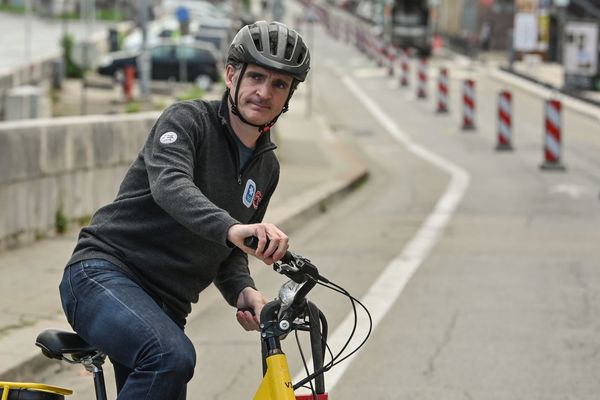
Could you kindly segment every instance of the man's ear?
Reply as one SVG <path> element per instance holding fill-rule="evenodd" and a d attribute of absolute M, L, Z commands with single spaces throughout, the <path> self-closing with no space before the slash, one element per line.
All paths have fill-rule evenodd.
<path fill-rule="evenodd" d="M 235 71 L 234 67 L 230 64 L 226 66 L 225 77 L 225 81 L 226 87 L 232 90 L 233 84 L 233 79 L 235 75 Z"/>

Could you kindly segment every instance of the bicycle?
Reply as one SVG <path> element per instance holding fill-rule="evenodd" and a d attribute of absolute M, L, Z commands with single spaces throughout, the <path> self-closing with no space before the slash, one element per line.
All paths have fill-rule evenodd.
<path fill-rule="evenodd" d="M 275 271 L 290 278 L 280 288 L 277 298 L 264 306 L 261 315 L 261 350 L 263 377 L 253 400 L 328 400 L 328 394 L 325 389 L 324 373 L 356 352 L 364 345 L 370 335 L 372 327 L 372 319 L 367 308 L 343 288 L 319 274 L 317 267 L 306 258 L 287 251 L 284 257 L 272 266 Z M 80 364 L 93 375 L 96 400 L 107 400 L 106 390 L 102 366 L 106 360 L 106 355 L 86 342 L 75 333 L 53 329 L 47 329 L 40 333 L 35 342 L 45 356 L 72 364 Z M 305 297 L 317 284 L 343 295 L 350 300 L 354 316 L 354 327 L 345 343 L 335 356 L 327 344 L 328 326 L 324 313 Z M 71 395 L 73 391 L 66 388 L 36 383 L 0 382 L 0 400 L 64 400 L 64 395 Z M 296 340 L 307 376 L 295 384 L 292 381 L 286 356 L 281 347 L 281 340 L 285 339 L 291 332 L 295 332 Z M 368 330 L 361 342 L 351 351 L 347 349 L 356 331 L 358 321 L 357 304 L 364 310 L 368 319 Z M 298 335 L 299 330 L 309 332 L 313 365 L 310 373 Z M 246 245 L 255 249 L 258 243 L 257 237 L 246 238 Z M 311 394 L 294 394 L 301 387 L 309 389 Z M 325 363 L 325 354 L 329 354 L 329 361 Z"/>

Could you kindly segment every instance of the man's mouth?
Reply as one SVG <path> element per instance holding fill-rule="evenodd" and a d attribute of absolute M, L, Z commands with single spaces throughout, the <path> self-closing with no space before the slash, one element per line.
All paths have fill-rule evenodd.
<path fill-rule="evenodd" d="M 256 107 L 256 108 L 268 110 L 271 108 L 269 104 L 267 103 L 260 102 L 254 101 L 249 101 L 248 103 L 252 106 Z"/>

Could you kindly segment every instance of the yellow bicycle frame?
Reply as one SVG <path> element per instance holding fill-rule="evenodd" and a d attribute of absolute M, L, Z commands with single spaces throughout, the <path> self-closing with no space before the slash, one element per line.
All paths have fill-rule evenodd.
<path fill-rule="evenodd" d="M 67 395 L 71 395 L 73 391 L 65 388 L 35 383 L 6 382 L 0 382 L 0 386 L 3 390 L 1 400 L 7 400 L 11 389 L 26 389 L 52 393 L 56 394 Z"/>
<path fill-rule="evenodd" d="M 266 358 L 267 370 L 255 395 L 254 400 L 296 400 L 290 374 L 285 354 L 281 353 L 277 354 L 271 355 Z"/>

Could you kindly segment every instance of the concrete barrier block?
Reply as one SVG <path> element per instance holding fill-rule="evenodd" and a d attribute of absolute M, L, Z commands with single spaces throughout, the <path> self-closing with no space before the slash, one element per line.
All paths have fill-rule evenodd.
<path fill-rule="evenodd" d="M 113 127 L 113 124 L 105 122 L 98 122 L 93 125 L 92 139 L 94 155 L 95 165 L 99 167 L 113 165 L 119 163 L 119 135 Z"/>
<path fill-rule="evenodd" d="M 75 218 L 81 218 L 85 216 L 91 216 L 95 211 L 94 205 L 95 205 L 93 194 L 96 183 L 93 178 L 94 174 L 92 170 L 80 172 L 72 175 L 72 186 L 73 190 L 71 196 L 73 200 L 72 211 Z"/>
<path fill-rule="evenodd" d="M 35 221 L 33 221 L 32 228 L 40 233 L 47 232 L 55 228 L 55 214 L 58 207 L 58 196 L 59 188 L 57 184 L 57 179 L 54 175 L 49 177 L 43 177 L 39 180 L 31 181 L 32 190 L 36 195 L 37 203 L 36 203 L 34 212 L 35 216 Z"/>
<path fill-rule="evenodd" d="M 94 152 L 92 140 L 92 129 L 91 125 L 76 124 L 68 127 L 72 140 L 72 147 L 71 147 L 73 163 L 72 168 L 76 170 L 80 169 L 91 168 L 94 166 Z"/>
<path fill-rule="evenodd" d="M 92 215 L 97 209 L 114 200 L 120 184 L 130 164 L 136 157 L 158 115 L 145 116 L 92 117 L 56 119 L 51 121 L 23 121 L 0 124 L 0 208 L 5 211 L 0 219 L 0 247 L 4 248 L 32 240 L 39 235 L 50 233 L 55 229 L 56 212 L 60 210 L 67 219 L 76 220 Z"/>
<path fill-rule="evenodd" d="M 67 171 L 73 165 L 72 152 L 71 150 L 72 144 L 69 133 L 63 126 L 53 126 L 46 128 L 42 128 L 40 133 L 41 141 L 40 161 L 42 173 L 46 175 L 51 175 L 61 173 Z"/>
<path fill-rule="evenodd" d="M 28 200 L 27 181 L 21 181 L 10 185 L 9 194 L 9 206 L 12 211 L 9 215 L 7 215 L 9 233 L 10 231 L 13 235 L 25 232 L 28 225 Z"/>
<path fill-rule="evenodd" d="M 97 209 L 113 201 L 117 194 L 121 182 L 128 167 L 114 167 L 116 168 L 104 169 L 99 169 L 95 171 L 95 183 L 92 194 L 94 202 L 94 209 Z"/>
<path fill-rule="evenodd" d="M 0 184 L 16 180 L 36 177 L 41 173 L 40 160 L 40 140 L 39 129 L 22 129 L 0 130 Z"/>
<path fill-rule="evenodd" d="M 6 237 L 9 233 L 8 224 L 8 215 L 10 211 L 7 207 L 9 203 L 8 199 L 9 197 L 8 193 L 9 191 L 9 185 L 0 185 L 0 205 L 5 212 L 3 212 L 3 216 L 0 220 L 0 243 L 2 238 Z M 0 245 L 0 249 L 2 248 Z"/>
<path fill-rule="evenodd" d="M 144 120 L 134 120 L 132 121 L 125 121 L 120 132 L 122 146 L 121 147 L 121 157 L 122 162 L 130 164 L 134 160 L 136 159 L 144 143 L 149 131 L 147 128 L 148 123 Z"/>

